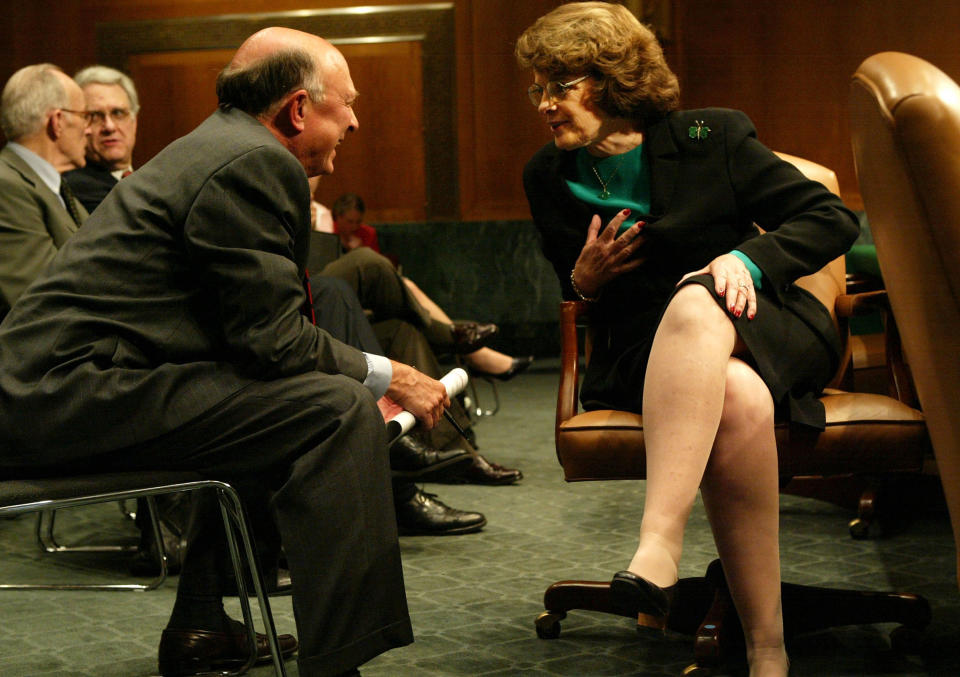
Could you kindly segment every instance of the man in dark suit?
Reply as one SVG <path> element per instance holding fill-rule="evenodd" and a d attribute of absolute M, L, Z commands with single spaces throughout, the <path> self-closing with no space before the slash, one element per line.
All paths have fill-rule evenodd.
<path fill-rule="evenodd" d="M 412 642 L 390 486 L 385 427 L 375 401 L 384 393 L 416 416 L 427 429 L 435 425 L 449 401 L 442 384 L 405 365 L 364 353 L 333 339 L 303 316 L 303 280 L 310 223 L 308 176 L 332 173 L 337 145 L 359 126 L 352 105 L 357 95 L 343 54 L 322 38 L 284 28 L 266 28 L 247 39 L 218 78 L 219 111 L 116 186 L 39 281 L 16 304 L 0 328 L 0 463 L 8 474 L 86 472 L 91 470 L 194 469 L 237 485 L 253 515 L 273 514 L 290 568 L 299 641 L 299 675 L 355 674 L 355 667 L 387 649 Z M 173 612 L 160 644 L 160 672 L 165 675 L 186 675 L 236 664 L 246 656 L 237 622 L 227 617 L 221 602 L 225 542 L 214 510 L 196 509 Z M 296 639 L 283 636 L 284 655 L 296 649 Z"/>
<path fill-rule="evenodd" d="M 124 73 L 102 65 L 95 65 L 82 69 L 73 77 L 86 96 L 86 110 L 90 123 L 84 167 L 63 174 L 88 212 L 93 212 L 119 180 L 132 173 L 132 154 L 135 146 L 139 100 L 133 81 Z M 409 435 L 395 441 L 391 449 L 391 459 L 395 475 L 394 494 L 397 504 L 398 526 L 403 533 L 440 535 L 480 530 L 487 521 L 480 513 L 463 511 L 446 505 L 433 495 L 423 492 L 412 482 L 436 479 L 436 473 L 449 474 L 465 467 L 469 460 L 465 451 L 439 451 L 426 448 Z M 313 276 L 313 293 L 326 292 L 321 302 L 327 307 L 316 309 L 317 323 L 336 338 L 372 353 L 383 355 L 379 347 L 372 349 L 348 341 L 339 331 L 349 319 L 366 324 L 366 317 L 348 318 L 329 324 L 319 322 L 333 314 L 331 307 L 344 308 L 337 295 L 343 290 L 325 290 L 322 280 Z M 178 534 L 179 506 L 187 497 L 178 497 L 159 501 L 162 531 L 167 555 L 178 571 L 181 540 Z M 160 567 L 149 520 L 141 520 L 141 543 L 129 566 L 135 574 L 154 574 Z M 495 467 L 484 461 L 486 468 L 495 473 Z M 138 502 L 138 513 L 147 514 Z"/>
<path fill-rule="evenodd" d="M 0 104 L 0 124 L 9 143 L 0 151 L 0 293 L 11 306 L 35 278 L 47 268 L 57 251 L 75 231 L 88 214 L 62 187 L 61 172 L 83 166 L 86 123 L 84 94 L 76 83 L 53 64 L 39 64 L 22 68 L 13 74 L 4 87 Z"/>
<path fill-rule="evenodd" d="M 132 172 L 132 155 L 136 140 L 137 116 L 139 109 L 138 95 L 133 82 L 126 74 L 103 65 L 95 65 L 82 69 L 73 78 L 82 89 L 86 100 L 86 110 L 90 125 L 90 133 L 87 138 L 85 167 L 67 172 L 64 177 L 88 212 L 92 212 L 118 181 Z"/>

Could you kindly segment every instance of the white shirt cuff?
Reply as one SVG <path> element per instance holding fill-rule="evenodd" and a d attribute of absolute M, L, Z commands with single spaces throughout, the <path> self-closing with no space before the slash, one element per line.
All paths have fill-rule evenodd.
<path fill-rule="evenodd" d="M 388 358 L 378 355 L 368 353 L 364 353 L 368 368 L 368 373 L 362 384 L 371 391 L 375 398 L 379 400 L 386 392 L 392 379 L 392 364 Z"/>

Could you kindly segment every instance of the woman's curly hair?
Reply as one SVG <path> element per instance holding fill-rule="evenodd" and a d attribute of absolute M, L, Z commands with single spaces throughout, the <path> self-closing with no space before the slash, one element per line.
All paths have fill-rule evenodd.
<path fill-rule="evenodd" d="M 543 74 L 551 80 L 562 80 L 588 73 L 594 78 L 594 103 L 608 115 L 644 121 L 659 117 L 679 107 L 679 86 L 676 77 L 667 64 L 655 35 L 622 5 L 603 2 L 576 2 L 563 5 L 538 19 L 518 39 L 515 53 L 520 66 Z"/>

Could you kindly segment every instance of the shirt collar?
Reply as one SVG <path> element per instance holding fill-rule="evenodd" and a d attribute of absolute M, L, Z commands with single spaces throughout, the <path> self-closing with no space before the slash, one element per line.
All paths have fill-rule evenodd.
<path fill-rule="evenodd" d="M 124 173 L 128 172 L 132 172 L 132 166 L 117 170 L 110 171 L 110 174 L 118 181 L 123 178 Z"/>
<path fill-rule="evenodd" d="M 24 146 L 14 142 L 9 142 L 8 147 L 26 162 L 28 165 L 53 192 L 57 196 L 60 192 L 61 176 L 54 166 L 46 160 Z"/>

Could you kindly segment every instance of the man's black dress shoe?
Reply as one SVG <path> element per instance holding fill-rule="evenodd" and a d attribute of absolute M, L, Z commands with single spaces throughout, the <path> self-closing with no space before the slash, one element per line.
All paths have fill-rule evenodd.
<path fill-rule="evenodd" d="M 446 476 L 457 474 L 472 462 L 472 455 L 465 450 L 457 449 L 442 451 L 431 449 L 411 435 L 405 435 L 393 443 L 390 448 L 390 465 L 393 476 L 406 479 L 418 479 L 422 481 L 437 481 Z"/>
<path fill-rule="evenodd" d="M 498 332 L 497 324 L 470 322 L 456 322 L 452 324 L 453 348 L 456 353 L 463 354 L 473 352 L 484 346 L 489 339 Z"/>
<path fill-rule="evenodd" d="M 620 615 L 636 617 L 640 613 L 660 619 L 665 619 L 669 612 L 676 586 L 675 584 L 666 588 L 662 588 L 643 578 L 625 570 L 615 573 L 610 585 L 610 597 L 613 610 Z"/>
<path fill-rule="evenodd" d="M 488 520 L 480 513 L 462 511 L 448 506 L 437 499 L 435 494 L 427 493 L 418 488 L 410 498 L 395 505 L 399 534 L 404 535 L 450 535 L 471 533 L 481 530 Z"/>
<path fill-rule="evenodd" d="M 157 663 L 162 677 L 183 677 L 205 673 L 239 668 L 245 663 L 249 655 L 248 637 L 244 625 L 231 619 L 231 629 L 228 633 L 203 630 L 166 629 L 162 632 Z M 290 634 L 278 635 L 281 654 L 285 660 L 298 649 L 298 640 Z M 272 660 L 269 643 L 265 635 L 257 633 L 257 664 Z"/>
<path fill-rule="evenodd" d="M 505 468 L 499 464 L 490 462 L 480 454 L 476 454 L 473 458 L 473 462 L 462 471 L 446 480 L 437 480 L 443 482 L 461 484 L 506 485 L 517 483 L 523 478 L 522 472 L 518 469 Z"/>
<path fill-rule="evenodd" d="M 534 356 L 526 356 L 524 357 L 513 357 L 510 368 L 503 372 L 497 373 L 492 373 L 470 367 L 469 371 L 473 375 L 488 378 L 495 378 L 501 381 L 507 381 L 525 370 L 534 362 Z"/>

